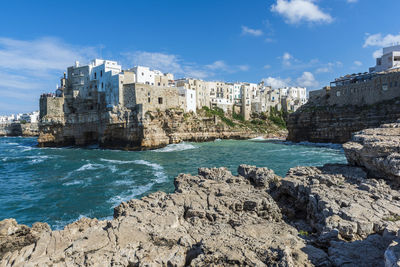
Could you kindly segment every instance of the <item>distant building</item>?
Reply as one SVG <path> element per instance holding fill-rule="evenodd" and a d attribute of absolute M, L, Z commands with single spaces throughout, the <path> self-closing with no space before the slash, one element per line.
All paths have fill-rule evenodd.
<path fill-rule="evenodd" d="M 376 66 L 371 68 L 370 68 L 369 72 L 380 72 L 395 68 L 400 68 L 400 45 L 395 45 L 389 47 L 383 48 L 383 55 L 380 57 L 376 59 Z"/>
<path fill-rule="evenodd" d="M 331 82 L 329 86 L 324 87 L 323 89 L 310 92 L 310 100 L 314 102 L 321 102 L 330 105 L 335 105 L 342 106 L 349 105 L 356 106 L 371 105 L 382 101 L 391 100 L 395 98 L 400 98 L 400 45 L 383 48 L 383 55 L 376 59 L 376 66 L 369 69 L 369 72 L 349 74 L 338 78 Z"/>

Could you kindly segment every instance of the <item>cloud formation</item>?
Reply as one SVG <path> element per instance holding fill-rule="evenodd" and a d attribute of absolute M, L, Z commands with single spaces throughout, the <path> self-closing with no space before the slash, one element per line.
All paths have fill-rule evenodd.
<path fill-rule="evenodd" d="M 303 72 L 303 73 L 296 81 L 298 86 L 310 88 L 310 87 L 313 88 L 318 87 L 319 83 L 315 78 L 313 74 L 310 72 Z"/>
<path fill-rule="evenodd" d="M 217 60 L 209 64 L 204 65 L 187 62 L 184 61 L 180 56 L 172 54 L 158 52 L 138 51 L 133 52 L 122 53 L 124 64 L 129 67 L 136 65 L 141 65 L 149 67 L 153 69 L 157 69 L 163 72 L 169 72 L 175 75 L 203 79 L 226 73 L 235 73 L 241 71 L 248 71 L 250 67 L 247 65 L 231 65 L 222 60 Z"/>
<path fill-rule="evenodd" d="M 282 63 L 283 65 L 288 67 L 291 66 L 291 61 L 293 58 L 294 57 L 290 54 L 291 53 L 285 52 L 282 57 Z"/>
<path fill-rule="evenodd" d="M 281 88 L 285 87 L 296 86 L 305 87 L 309 89 L 313 89 L 319 86 L 319 82 L 315 79 L 314 75 L 310 72 L 303 72 L 302 75 L 295 80 L 294 81 L 290 78 L 272 77 L 268 77 L 261 80 L 264 81 L 265 85 L 270 86 L 273 88 Z"/>
<path fill-rule="evenodd" d="M 376 33 L 378 34 L 367 35 L 367 38 L 366 38 L 363 46 L 364 48 L 369 47 L 385 47 L 390 46 L 396 44 L 400 44 L 400 33 L 397 35 L 388 34 L 384 36 L 380 33 Z"/>
<path fill-rule="evenodd" d="M 318 5 L 315 4 L 315 1 L 311 0 L 277 0 L 276 4 L 271 6 L 271 11 L 276 13 L 284 17 L 286 23 L 291 24 L 298 24 L 303 22 L 316 23 L 332 23 L 333 19 L 330 14 L 323 12 Z"/>
<path fill-rule="evenodd" d="M 290 86 L 291 83 L 291 79 L 289 78 L 283 79 L 280 77 L 269 77 L 262 79 L 266 86 L 270 86 L 273 88 L 281 88 Z"/>
<path fill-rule="evenodd" d="M 255 37 L 263 35 L 263 31 L 259 29 L 252 29 L 246 26 L 242 26 L 242 35 L 246 35 L 257 36 Z"/>

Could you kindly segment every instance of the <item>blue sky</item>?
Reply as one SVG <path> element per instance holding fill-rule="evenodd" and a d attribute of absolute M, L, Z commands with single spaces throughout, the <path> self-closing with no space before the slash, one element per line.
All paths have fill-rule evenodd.
<path fill-rule="evenodd" d="M 198 1 L 70 1 L 3 1 L 0 12 L 0 115 L 18 112 L 26 112 L 38 109 L 38 100 L 41 93 L 54 91 L 60 77 L 65 69 L 77 60 L 84 63 L 95 57 L 100 57 L 119 61 L 125 68 L 140 64 L 174 73 L 176 77 L 194 77 L 211 80 L 258 82 L 262 80 L 274 86 L 292 85 L 305 86 L 310 90 L 319 89 L 335 78 L 344 74 L 368 71 L 369 67 L 374 65 L 374 57 L 382 47 L 400 41 L 400 24 L 397 19 L 400 8 L 400 0 L 260 0 L 242 1 L 226 0 L 210 1 L 206 0 Z"/>

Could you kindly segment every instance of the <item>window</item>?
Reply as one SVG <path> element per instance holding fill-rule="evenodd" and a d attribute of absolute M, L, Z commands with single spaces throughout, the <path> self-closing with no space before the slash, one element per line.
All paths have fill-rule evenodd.
<path fill-rule="evenodd" d="M 102 69 L 100 72 L 100 77 L 102 77 Z"/>
<path fill-rule="evenodd" d="M 101 87 L 103 90 L 104 86 L 103 81 L 101 84 Z"/>
<path fill-rule="evenodd" d="M 143 77 L 144 75 L 143 71 L 142 73 L 141 73 Z"/>
<path fill-rule="evenodd" d="M 158 86 L 162 85 L 160 84 L 162 83 L 158 82 Z"/>
<path fill-rule="evenodd" d="M 94 75 L 94 79 L 97 79 L 97 73 L 95 71 Z"/>
<path fill-rule="evenodd" d="M 161 104 L 163 104 L 163 98 L 161 97 L 158 98 L 158 103 Z"/>
<path fill-rule="evenodd" d="M 148 103 L 152 102 L 151 101 L 151 98 L 149 96 L 148 98 Z"/>

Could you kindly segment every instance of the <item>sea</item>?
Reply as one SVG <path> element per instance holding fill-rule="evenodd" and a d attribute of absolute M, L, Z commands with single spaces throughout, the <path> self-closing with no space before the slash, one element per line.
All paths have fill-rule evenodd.
<path fill-rule="evenodd" d="M 0 220 L 7 218 L 14 218 L 20 223 L 31 226 L 35 222 L 46 222 L 54 229 L 58 230 L 83 217 L 103 219 L 112 219 L 113 209 L 123 201 L 142 197 L 159 190 L 169 193 L 174 191 L 173 179 L 180 173 L 197 174 L 198 167 L 226 167 L 236 175 L 239 164 L 248 164 L 273 169 L 279 176 L 284 176 L 290 168 L 297 166 L 321 166 L 327 163 L 347 163 L 341 146 L 330 144 L 295 143 L 259 138 L 248 140 L 216 140 L 212 142 L 172 144 L 160 149 L 148 151 L 131 151 L 105 150 L 94 146 L 83 148 L 68 147 L 64 148 L 38 148 L 36 138 L 12 137 L 1 137 L 0 142 Z"/>

